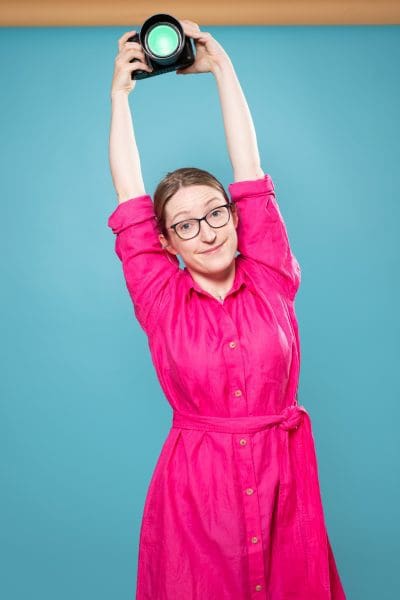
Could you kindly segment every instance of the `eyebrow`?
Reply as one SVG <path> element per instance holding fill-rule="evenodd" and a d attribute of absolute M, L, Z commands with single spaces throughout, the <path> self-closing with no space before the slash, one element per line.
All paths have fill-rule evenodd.
<path fill-rule="evenodd" d="M 175 220 L 179 215 L 184 214 L 188 214 L 191 212 L 189 211 L 184 210 L 177 213 L 172 220 L 172 221 L 176 221 Z M 206 206 L 211 202 L 214 200 L 218 200 L 222 201 L 222 199 L 217 197 L 212 197 L 206 202 L 204 206 Z"/>

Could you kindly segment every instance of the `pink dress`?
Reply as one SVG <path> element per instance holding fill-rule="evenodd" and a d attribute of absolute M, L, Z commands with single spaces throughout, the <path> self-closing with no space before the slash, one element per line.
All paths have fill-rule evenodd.
<path fill-rule="evenodd" d="M 341 600 L 345 598 L 325 524 L 310 416 L 297 399 L 300 362 L 300 343 L 294 301 L 301 279 L 299 264 L 290 249 L 286 228 L 276 200 L 272 178 L 267 174 L 262 178 L 229 184 L 230 199 L 239 207 L 238 246 L 234 284 L 222 303 L 196 284 L 187 268 L 181 269 L 177 258 L 161 248 L 151 197 L 146 194 L 119 204 L 107 221 L 116 236 L 115 250 L 122 263 L 125 280 L 138 321 L 148 337 L 149 348 L 159 382 L 172 409 L 172 425 L 161 450 L 146 496 L 140 533 L 136 600 Z"/>

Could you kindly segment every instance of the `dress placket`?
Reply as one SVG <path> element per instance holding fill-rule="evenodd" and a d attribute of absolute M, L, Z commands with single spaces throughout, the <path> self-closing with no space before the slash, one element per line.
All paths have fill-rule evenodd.
<path fill-rule="evenodd" d="M 246 544 L 248 557 L 250 598 L 267 599 L 265 586 L 266 578 L 264 564 L 264 557 L 261 530 L 261 518 L 259 506 L 258 488 L 254 468 L 252 452 L 252 442 L 251 435 L 233 434 L 234 440 L 235 452 L 239 478 L 243 496 L 243 505 L 246 534 Z"/>
<path fill-rule="evenodd" d="M 252 453 L 252 444 L 251 435 L 232 434 L 234 438 L 238 471 L 243 498 L 243 507 L 249 574 L 249 599 L 266 599 L 266 577 L 265 573 L 261 526 L 261 518 L 258 491 Z M 226 309 L 226 304 L 220 303 L 225 322 L 224 328 L 226 340 L 224 347 L 225 360 L 228 371 L 231 375 L 231 393 L 234 399 L 241 398 L 240 402 L 232 403 L 231 412 L 234 417 L 246 417 L 247 412 L 246 399 L 244 391 L 244 378 L 242 385 L 240 375 L 243 371 L 243 364 L 236 326 Z M 227 296 L 232 294 L 233 290 Z"/>
<path fill-rule="evenodd" d="M 247 414 L 247 401 L 245 391 L 245 382 L 244 377 L 243 362 L 241 354 L 240 342 L 238 339 L 238 332 L 231 318 L 227 315 L 225 329 L 226 340 L 224 346 L 224 355 L 226 367 L 229 374 L 230 392 L 232 400 L 230 404 L 230 411 L 233 416 L 243 416 Z"/>
<path fill-rule="evenodd" d="M 265 576 L 261 528 L 261 518 L 257 485 L 254 468 L 252 452 L 252 441 L 250 435 L 245 436 L 233 434 L 236 453 L 236 457 L 243 499 L 243 505 L 249 573 L 250 598 L 266 599 L 265 582 Z M 239 417 L 246 414 L 246 397 L 239 385 L 239 380 L 235 378 L 242 368 L 242 364 L 240 344 L 233 330 L 235 326 L 231 320 L 232 339 L 224 346 L 229 348 L 225 353 L 228 372 L 232 373 L 232 393 L 235 398 L 240 398 L 241 402 L 232 405 L 231 413 Z"/>

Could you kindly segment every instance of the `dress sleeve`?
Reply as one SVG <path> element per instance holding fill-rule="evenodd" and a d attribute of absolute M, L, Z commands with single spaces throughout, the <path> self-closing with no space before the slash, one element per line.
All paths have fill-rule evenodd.
<path fill-rule="evenodd" d="M 120 203 L 108 219 L 108 225 L 116 235 L 115 244 L 115 252 L 121 261 L 126 284 L 133 303 L 135 314 L 143 330 L 148 334 L 157 318 L 158 310 L 168 283 L 180 270 L 178 257 L 172 255 L 162 248 L 158 235 L 158 228 L 152 200 L 149 195 L 142 195 Z"/>
<path fill-rule="evenodd" d="M 301 273 L 300 266 L 296 258 L 292 253 L 285 224 L 275 197 L 274 185 L 270 175 L 266 174 L 261 179 L 247 180 L 231 183 L 228 187 L 231 198 L 237 207 L 239 219 L 237 230 L 238 240 L 238 250 L 244 258 L 250 259 L 259 265 L 264 271 L 266 276 L 279 287 L 281 293 L 293 300 L 299 287 L 301 279 Z"/>

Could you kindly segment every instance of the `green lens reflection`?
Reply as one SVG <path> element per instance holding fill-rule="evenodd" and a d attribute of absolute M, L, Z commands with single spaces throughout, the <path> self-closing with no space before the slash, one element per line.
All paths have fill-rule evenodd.
<path fill-rule="evenodd" d="M 179 37 L 175 29 L 168 25 L 156 25 L 149 33 L 147 37 L 147 44 L 152 53 L 158 56 L 167 56 L 173 53 L 179 45 Z"/>

